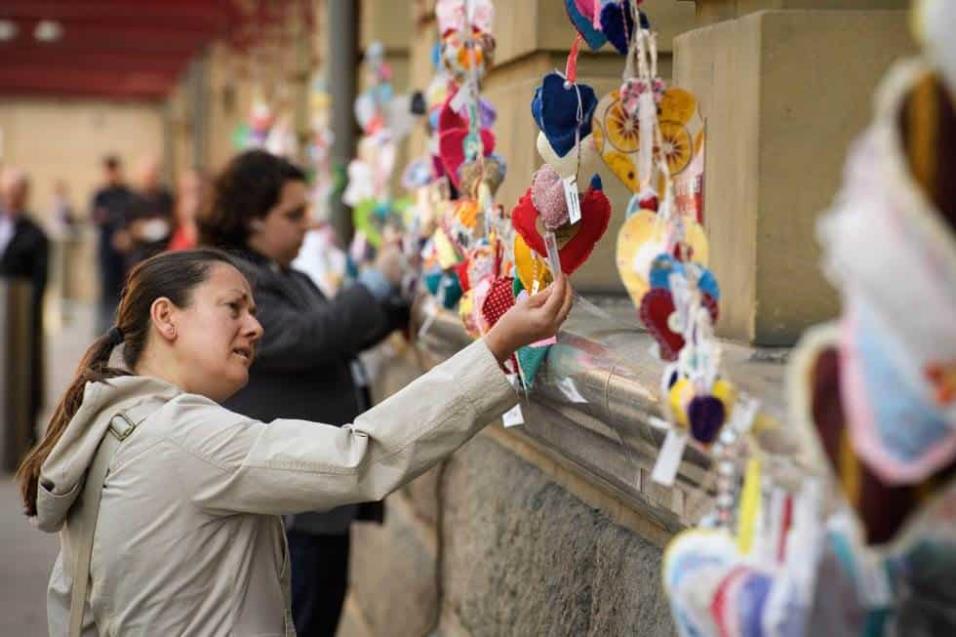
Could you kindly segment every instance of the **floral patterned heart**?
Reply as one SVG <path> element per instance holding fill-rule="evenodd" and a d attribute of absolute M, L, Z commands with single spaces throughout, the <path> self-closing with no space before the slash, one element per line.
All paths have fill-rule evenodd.
<path fill-rule="evenodd" d="M 569 226 L 565 237 L 566 241 L 558 250 L 563 274 L 569 275 L 578 269 L 586 260 L 607 229 L 611 213 L 611 204 L 603 191 L 593 185 L 581 197 L 581 208 L 582 220 L 574 226 Z M 547 255 L 547 249 L 539 221 L 539 214 L 533 203 L 530 188 L 521 197 L 512 211 L 512 223 L 516 231 L 530 248 L 543 257 Z"/>
<path fill-rule="evenodd" d="M 593 16 L 589 17 L 582 12 L 576 0 L 565 0 L 565 7 L 570 20 L 592 50 L 598 50 L 606 42 L 606 38 L 602 32 L 593 25 Z"/>

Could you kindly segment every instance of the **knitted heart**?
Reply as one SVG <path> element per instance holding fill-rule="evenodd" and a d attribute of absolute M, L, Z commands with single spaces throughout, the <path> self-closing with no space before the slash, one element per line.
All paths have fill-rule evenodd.
<path fill-rule="evenodd" d="M 607 229 L 611 213 L 611 203 L 597 184 L 593 183 L 581 199 L 582 220 L 574 226 L 576 232 L 559 250 L 561 269 L 566 275 L 570 275 L 584 263 Z M 516 231 L 535 252 L 542 256 L 548 255 L 546 245 L 537 225 L 539 214 L 533 203 L 530 188 L 520 199 L 512 211 L 512 223 Z"/>
<path fill-rule="evenodd" d="M 561 157 L 565 156 L 575 147 L 576 137 L 575 131 L 579 130 L 578 138 L 583 139 L 591 133 L 591 122 L 598 101 L 593 89 L 585 84 L 566 85 L 564 77 L 555 71 L 544 76 L 541 86 L 536 89 L 531 105 L 532 114 L 539 128 L 546 136 L 553 150 Z M 581 121 L 578 125 L 579 105 L 581 114 Z"/>
<path fill-rule="evenodd" d="M 569 213 L 564 192 L 564 182 L 555 170 L 548 164 L 536 171 L 532 178 L 531 196 L 533 204 L 537 210 L 545 227 L 552 231 L 568 223 L 569 219 Z"/>
<path fill-rule="evenodd" d="M 634 21 L 631 13 L 629 0 L 603 0 L 600 15 L 600 22 L 601 30 L 609 42 L 622 54 L 627 54 L 631 37 L 634 32 Z"/>
<path fill-rule="evenodd" d="M 495 280 L 484 301 L 481 308 L 482 314 L 489 327 L 495 325 L 500 318 L 514 305 L 515 301 L 513 294 L 513 280 L 509 277 L 504 277 Z"/>
<path fill-rule="evenodd" d="M 519 349 L 516 354 L 521 371 L 521 375 L 526 389 L 532 389 L 534 381 L 542 365 L 548 356 L 551 346 L 539 347 L 534 347 L 526 346 Z"/>
<path fill-rule="evenodd" d="M 674 361 L 685 344 L 685 340 L 681 334 L 673 331 L 669 325 L 669 319 L 676 309 L 671 293 L 667 289 L 657 288 L 651 290 L 645 294 L 641 302 L 639 313 L 642 322 L 658 343 L 661 359 L 668 361 Z"/>
<path fill-rule="evenodd" d="M 582 13 L 579 7 L 579 2 L 575 0 L 565 0 L 565 5 L 568 16 L 574 26 L 581 35 L 592 50 L 597 50 L 601 48 L 606 41 L 604 34 L 593 25 L 593 19 Z"/>

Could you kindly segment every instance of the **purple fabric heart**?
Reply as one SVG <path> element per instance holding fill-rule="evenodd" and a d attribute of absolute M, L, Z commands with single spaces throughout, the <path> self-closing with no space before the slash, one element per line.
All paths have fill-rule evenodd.
<path fill-rule="evenodd" d="M 688 405 L 688 418 L 690 423 L 692 436 L 698 441 L 705 444 L 709 444 L 715 440 L 719 431 L 725 420 L 725 411 L 724 404 L 717 398 L 710 395 L 704 396 L 695 396 Z"/>
<path fill-rule="evenodd" d="M 481 128 L 489 129 L 493 127 L 497 117 L 497 113 L 493 104 L 485 98 L 479 98 L 479 120 Z"/>
<path fill-rule="evenodd" d="M 588 46 L 593 50 L 599 50 L 607 40 L 603 33 L 594 27 L 591 20 L 580 12 L 578 8 L 575 0 L 565 0 L 565 5 L 567 13 L 572 23 L 577 30 L 583 37 Z"/>
<path fill-rule="evenodd" d="M 608 41 L 622 54 L 626 54 L 629 48 L 629 44 L 634 31 L 634 23 L 628 0 L 603 0 L 600 15 L 601 30 Z"/>
<path fill-rule="evenodd" d="M 591 133 L 591 121 L 597 105 L 597 100 L 594 90 L 588 85 L 579 83 L 565 88 L 565 77 L 556 72 L 545 75 L 541 85 L 536 89 L 531 105 L 532 114 L 540 129 L 545 135 L 552 148 L 559 157 L 563 157 L 575 147 L 575 128 L 580 131 L 579 136 L 581 140 Z M 582 118 L 578 126 L 578 93 L 580 97 Z"/>

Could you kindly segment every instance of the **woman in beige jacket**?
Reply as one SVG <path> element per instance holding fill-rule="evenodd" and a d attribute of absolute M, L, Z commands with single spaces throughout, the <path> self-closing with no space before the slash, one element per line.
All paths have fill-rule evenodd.
<path fill-rule="evenodd" d="M 227 255 L 211 249 L 164 254 L 142 263 L 131 274 L 118 311 L 117 326 L 91 346 L 41 441 L 19 469 L 25 505 L 42 530 L 60 532 L 61 550 L 51 576 L 48 597 L 50 635 L 291 635 L 287 553 L 280 514 L 329 508 L 348 503 L 380 499 L 452 452 L 516 401 L 499 365 L 517 348 L 555 333 L 572 305 L 570 287 L 561 279 L 549 289 L 516 305 L 486 336 L 345 427 L 319 427 L 306 421 L 278 420 L 267 425 L 226 410 L 219 403 L 244 385 L 261 331 L 249 283 Z"/>

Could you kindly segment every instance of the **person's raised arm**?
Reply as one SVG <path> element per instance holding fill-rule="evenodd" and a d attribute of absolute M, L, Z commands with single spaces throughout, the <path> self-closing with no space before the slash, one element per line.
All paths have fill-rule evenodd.
<path fill-rule="evenodd" d="M 291 513 L 326 509 L 348 503 L 377 500 L 422 473 L 448 455 L 515 403 L 516 395 L 499 367 L 518 348 L 554 334 L 569 312 L 572 301 L 571 289 L 562 278 L 549 289 L 516 304 L 482 340 L 474 343 L 344 427 L 338 428 L 297 420 L 277 420 L 267 424 L 237 418 L 232 424 L 211 427 L 208 421 L 176 428 L 179 444 L 206 463 L 192 463 L 183 472 L 199 472 L 199 484 L 189 485 L 188 496 L 199 506 L 211 512 Z"/>

